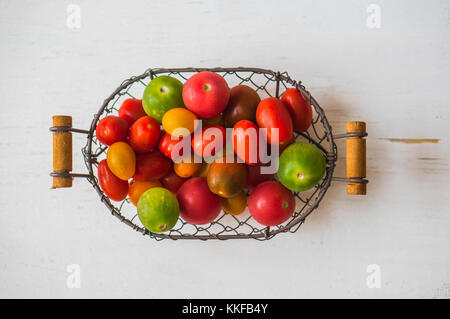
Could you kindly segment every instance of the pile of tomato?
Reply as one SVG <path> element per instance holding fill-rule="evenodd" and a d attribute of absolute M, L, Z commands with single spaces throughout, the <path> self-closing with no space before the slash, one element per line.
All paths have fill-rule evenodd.
<path fill-rule="evenodd" d="M 112 201 L 122 201 L 128 197 L 130 202 L 137 207 L 138 217 L 146 228 L 153 232 L 164 232 L 170 230 L 180 217 L 186 222 L 197 225 L 207 224 L 215 220 L 222 210 L 231 215 L 241 214 L 248 207 L 250 213 L 257 222 L 266 226 L 280 225 L 291 217 L 295 209 L 294 191 L 304 191 L 315 186 L 324 175 L 326 164 L 323 153 L 310 143 L 295 142 L 294 131 L 302 132 L 308 129 L 312 120 L 312 107 L 299 91 L 293 88 L 286 90 L 279 99 L 273 97 L 261 99 L 256 91 L 247 85 L 240 85 L 230 88 L 224 78 L 216 73 L 206 71 L 194 74 L 183 84 L 178 79 L 168 76 L 155 77 L 145 88 L 142 99 L 127 99 L 121 105 L 117 115 L 109 115 L 100 120 L 96 128 L 96 138 L 108 147 L 105 159 L 98 163 L 98 180 L 103 191 Z M 279 164 L 274 171 L 267 173 L 263 169 L 270 166 L 259 150 L 263 147 L 269 152 L 279 149 Z M 254 130 L 259 138 L 252 139 L 248 133 L 249 129 Z M 232 134 L 227 137 L 227 128 Z"/>

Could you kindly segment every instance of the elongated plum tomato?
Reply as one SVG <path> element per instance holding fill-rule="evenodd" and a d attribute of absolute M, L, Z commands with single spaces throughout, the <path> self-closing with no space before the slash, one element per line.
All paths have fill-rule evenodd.
<path fill-rule="evenodd" d="M 189 135 L 194 132 L 197 126 L 197 116 L 192 112 L 184 108 L 173 108 L 165 113 L 162 119 L 162 124 L 164 131 L 173 136 L 180 137 Z"/>
<path fill-rule="evenodd" d="M 235 152 L 239 158 L 249 165 L 254 165 L 259 163 L 259 136 L 258 127 L 252 122 L 248 120 L 241 120 L 236 123 L 233 129 L 232 135 L 233 145 Z"/>
<path fill-rule="evenodd" d="M 99 141 L 103 144 L 109 146 L 117 142 L 126 142 L 128 134 L 128 125 L 127 121 L 120 117 L 111 115 L 100 120 L 96 128 L 96 136 Z"/>
<path fill-rule="evenodd" d="M 182 95 L 185 106 L 199 117 L 209 119 L 221 113 L 226 108 L 230 95 L 230 90 L 227 83 L 223 77 L 216 73 L 207 71 L 203 71 L 195 74 L 188 79 L 184 85 Z"/>
<path fill-rule="evenodd" d="M 299 132 L 306 131 L 310 127 L 312 120 L 312 108 L 310 104 L 301 94 L 296 88 L 290 88 L 285 91 L 281 97 L 281 100 L 284 104 L 288 110 L 291 116 L 294 130 Z"/>
<path fill-rule="evenodd" d="M 221 212 L 222 204 L 221 198 L 217 195 L 212 193 L 209 188 L 205 178 L 199 177 L 195 177 L 186 181 L 178 190 L 177 197 L 180 207 L 180 217 L 187 222 L 196 225 L 201 225 L 209 223 L 216 219 L 220 212 Z"/>
<path fill-rule="evenodd" d="M 280 183 L 276 181 L 266 181 L 255 187 L 248 198 L 248 206 L 250 213 L 255 220 L 259 223 L 266 226 L 273 226 L 281 224 L 290 218 L 293 214 L 295 207 L 295 198 L 292 192 L 287 189 Z"/>
<path fill-rule="evenodd" d="M 142 100 L 138 99 L 129 98 L 129 99 L 124 100 L 121 106 L 118 111 L 119 117 L 120 117 L 126 120 L 129 126 L 130 126 L 137 120 L 141 117 L 146 115 L 142 105 Z"/>
<path fill-rule="evenodd" d="M 107 164 L 107 162 L 104 158 L 98 165 L 98 180 L 101 188 L 108 198 L 115 201 L 121 201 L 125 199 L 127 195 L 129 187 L 127 181 L 122 180 L 117 177 L 112 173 Z"/>
<path fill-rule="evenodd" d="M 134 206 L 137 206 L 137 203 L 141 195 L 147 190 L 153 187 L 162 187 L 161 183 L 157 180 L 147 181 L 140 181 L 132 180 L 129 184 L 128 196 L 131 202 Z"/>
<path fill-rule="evenodd" d="M 161 134 L 160 125 L 157 121 L 149 116 L 145 116 L 140 118 L 130 127 L 129 132 L 129 143 L 134 150 L 138 153 L 145 153 L 150 151 L 154 149 L 157 145 Z"/>
<path fill-rule="evenodd" d="M 264 99 L 260 102 L 257 108 L 256 115 L 256 120 L 259 127 L 267 129 L 266 134 L 266 138 L 269 144 L 273 144 L 278 143 L 281 145 L 289 141 L 293 134 L 293 126 L 291 117 L 289 112 L 284 105 L 279 99 L 272 97 Z M 278 139 L 272 136 L 272 128 L 278 128 Z"/>
<path fill-rule="evenodd" d="M 202 128 L 202 130 L 195 133 L 191 143 L 192 148 L 197 155 L 201 157 L 207 157 L 212 156 L 221 151 L 226 145 L 226 131 L 224 127 L 217 125 L 210 125 Z"/>
<path fill-rule="evenodd" d="M 169 134 L 164 132 L 159 142 L 158 148 L 164 155 L 173 160 L 176 160 L 183 156 L 183 149 L 181 148 L 178 152 L 174 152 L 174 154 L 172 154 L 172 152 L 175 146 L 176 145 L 181 142 L 181 138 L 172 136 Z"/>
<path fill-rule="evenodd" d="M 118 142 L 113 144 L 108 148 L 107 155 L 107 163 L 109 168 L 115 176 L 116 176 L 120 179 L 127 180 L 134 176 L 136 165 L 136 157 L 135 153 L 131 147 L 127 143 L 123 142 Z"/>
<path fill-rule="evenodd" d="M 136 160 L 136 171 L 134 176 L 135 180 L 140 181 L 144 181 L 155 180 L 159 179 L 167 174 L 170 170 L 172 166 L 172 161 L 161 153 L 157 151 L 153 152 L 139 155 Z"/>

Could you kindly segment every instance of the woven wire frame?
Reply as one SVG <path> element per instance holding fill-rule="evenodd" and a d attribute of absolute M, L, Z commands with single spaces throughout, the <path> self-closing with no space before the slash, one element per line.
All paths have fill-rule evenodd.
<path fill-rule="evenodd" d="M 296 232 L 306 219 L 318 206 L 330 185 L 337 158 L 337 148 L 334 141 L 331 127 L 328 122 L 323 110 L 316 101 L 300 82 L 292 80 L 286 72 L 281 73 L 269 70 L 256 68 L 237 67 L 235 68 L 164 68 L 148 69 L 141 75 L 132 77 L 126 80 L 106 99 L 94 118 L 91 124 L 86 144 L 82 151 L 86 165 L 89 171 L 89 181 L 113 216 L 118 218 L 134 230 L 157 240 L 168 239 L 198 239 L 202 240 L 215 239 L 230 239 L 251 238 L 259 240 L 269 240 L 279 233 L 290 232 Z M 250 216 L 248 209 L 242 214 L 235 216 L 222 212 L 217 219 L 209 224 L 200 226 L 189 224 L 180 218 L 173 229 L 164 233 L 153 233 L 144 228 L 137 217 L 136 209 L 130 202 L 128 198 L 118 203 L 113 203 L 103 192 L 99 186 L 96 175 L 98 164 L 105 155 L 106 147 L 100 144 L 95 135 L 95 130 L 98 122 L 101 118 L 117 112 L 124 99 L 131 98 L 141 98 L 145 88 L 152 79 L 160 75 L 167 75 L 175 77 L 184 82 L 192 75 L 201 71 L 210 71 L 218 73 L 226 79 L 230 87 L 241 84 L 245 84 L 255 89 L 259 94 L 261 99 L 272 96 L 279 97 L 287 88 L 294 87 L 301 91 L 305 99 L 309 100 L 313 108 L 313 119 L 311 127 L 306 132 L 295 132 L 296 141 L 306 141 L 315 145 L 322 151 L 326 158 L 327 163 L 326 174 L 318 184 L 310 190 L 305 192 L 295 192 L 296 204 L 295 212 L 289 220 L 278 226 L 267 227 L 259 224 Z"/>

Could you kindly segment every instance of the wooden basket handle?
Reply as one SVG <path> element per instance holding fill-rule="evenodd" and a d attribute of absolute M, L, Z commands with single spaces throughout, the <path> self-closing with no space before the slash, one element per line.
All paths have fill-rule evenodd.
<path fill-rule="evenodd" d="M 70 173 L 72 170 L 72 134 L 70 131 L 56 130 L 53 133 L 53 173 Z M 72 116 L 56 115 L 53 118 L 53 128 L 72 128 Z M 52 188 L 72 187 L 73 176 L 69 176 L 67 177 L 53 177 L 53 183 Z"/>
<path fill-rule="evenodd" d="M 366 178 L 366 140 L 361 135 L 367 133 L 366 132 L 366 122 L 353 121 L 353 122 L 346 122 L 346 130 L 347 134 L 352 133 L 357 133 L 362 134 L 359 136 L 351 136 L 346 139 L 346 172 L 347 178 Z M 351 182 L 347 184 L 347 195 L 367 195 L 367 184 L 363 183 Z"/>

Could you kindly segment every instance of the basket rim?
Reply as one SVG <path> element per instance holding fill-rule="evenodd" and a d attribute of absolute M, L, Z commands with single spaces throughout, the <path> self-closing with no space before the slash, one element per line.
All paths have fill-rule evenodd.
<path fill-rule="evenodd" d="M 215 67 L 211 68 L 201 67 L 188 67 L 184 68 L 149 68 L 143 73 L 139 75 L 130 77 L 122 82 L 104 101 L 92 120 L 87 138 L 87 144 L 82 151 L 85 156 L 85 163 L 89 172 L 89 181 L 97 192 L 101 200 L 107 207 L 110 211 L 112 215 L 116 217 L 136 231 L 159 240 L 164 239 L 170 239 L 174 240 L 183 239 L 196 239 L 200 240 L 219 239 L 221 240 L 251 238 L 261 240 L 271 239 L 276 235 L 280 233 L 287 232 L 292 228 L 296 226 L 300 226 L 305 220 L 318 206 L 330 186 L 337 160 L 337 149 L 332 132 L 332 128 L 327 119 L 324 111 L 316 100 L 300 81 L 296 81 L 290 78 L 287 72 L 276 72 L 269 69 L 246 67 Z M 230 234 L 193 235 L 189 234 L 171 235 L 164 233 L 153 233 L 144 228 L 137 225 L 121 214 L 119 210 L 112 204 L 110 200 L 102 191 L 95 176 L 93 167 L 96 160 L 92 150 L 92 141 L 97 124 L 105 109 L 114 98 L 123 90 L 134 83 L 148 77 L 152 79 L 154 75 L 175 72 L 179 73 L 188 72 L 202 72 L 200 71 L 223 72 L 227 73 L 242 72 L 252 72 L 258 74 L 267 74 L 273 76 L 277 82 L 276 95 L 279 96 L 279 82 L 283 81 L 291 85 L 302 92 L 309 100 L 314 109 L 319 115 L 326 132 L 326 139 L 330 146 L 328 151 L 315 140 L 300 132 L 295 132 L 304 137 L 314 144 L 319 147 L 326 156 L 327 165 L 326 174 L 319 192 L 313 204 L 309 206 L 303 214 L 300 214 L 285 225 L 277 229 L 270 229 L 270 227 L 266 227 L 264 232 L 248 234 Z"/>

